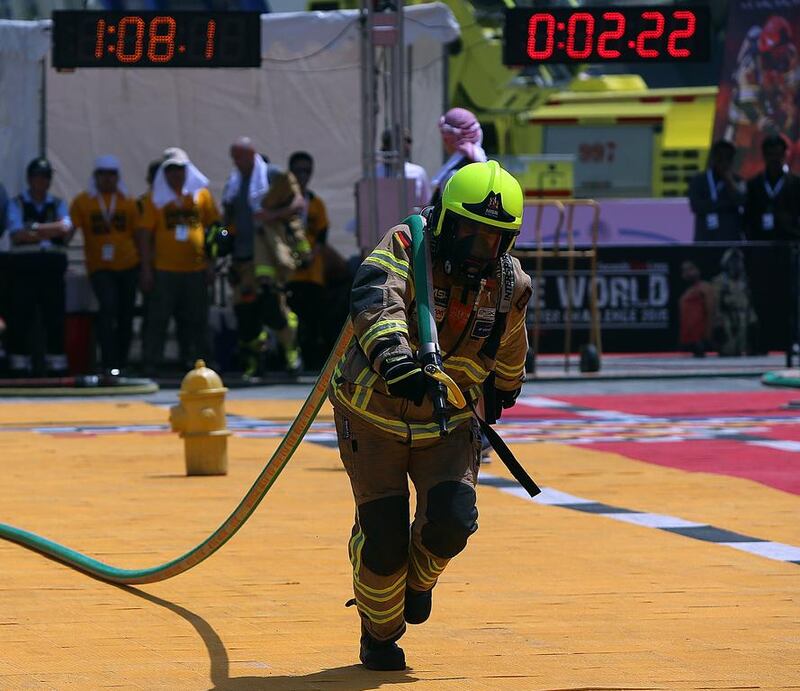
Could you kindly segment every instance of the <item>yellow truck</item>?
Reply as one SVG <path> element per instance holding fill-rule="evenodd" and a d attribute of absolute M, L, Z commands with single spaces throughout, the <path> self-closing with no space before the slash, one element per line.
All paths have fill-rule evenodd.
<path fill-rule="evenodd" d="M 450 105 L 465 107 L 476 113 L 483 127 L 485 149 L 489 155 L 501 159 L 520 180 L 529 197 L 685 197 L 689 178 L 704 168 L 712 134 L 717 87 L 649 88 L 639 75 L 575 76 L 567 66 L 550 64 L 524 69 L 506 67 L 502 62 L 503 10 L 514 5 L 513 0 L 445 0 L 461 27 L 461 38 L 449 49 L 448 86 Z M 324 7 L 358 8 L 352 0 L 339 0 L 338 4 L 325 1 Z"/>

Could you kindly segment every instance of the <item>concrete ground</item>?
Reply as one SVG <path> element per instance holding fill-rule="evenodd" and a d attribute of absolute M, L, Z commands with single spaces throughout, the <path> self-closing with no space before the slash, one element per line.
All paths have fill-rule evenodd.
<path fill-rule="evenodd" d="M 485 484 L 479 489 L 480 529 L 448 568 L 435 592 L 433 618 L 402 639 L 410 666 L 405 672 L 371 673 L 358 666 L 357 615 L 343 604 L 351 595 L 346 544 L 354 511 L 348 483 L 330 439 L 330 408 L 323 408 L 316 442 L 304 442 L 254 516 L 222 550 L 191 571 L 166 582 L 132 588 L 107 585 L 11 543 L 0 542 L 0 688 L 235 689 L 365 691 L 373 689 L 458 690 L 800 688 L 800 565 L 656 527 L 663 524 L 711 527 L 728 535 L 752 535 L 791 554 L 800 544 L 800 500 L 796 494 L 744 478 L 709 472 L 691 472 L 592 447 L 551 442 L 512 444 L 520 460 L 546 490 L 543 504 L 518 495 L 497 459 L 484 469 Z M 163 430 L 174 390 L 138 398 L 27 400 L 0 403 L 0 521 L 23 527 L 115 565 L 134 568 L 159 564 L 191 548 L 217 527 L 248 489 L 279 441 L 272 432 L 250 424 L 229 439 L 230 473 L 223 477 L 185 477 L 181 439 Z M 532 400 L 596 394 L 624 394 L 683 393 L 689 402 L 701 392 L 754 393 L 764 391 L 756 377 L 650 380 L 528 383 L 523 395 Z M 232 391 L 227 406 L 232 420 L 288 422 L 297 410 L 309 387 L 275 387 Z M 515 426 L 537 424 L 520 417 Z"/>

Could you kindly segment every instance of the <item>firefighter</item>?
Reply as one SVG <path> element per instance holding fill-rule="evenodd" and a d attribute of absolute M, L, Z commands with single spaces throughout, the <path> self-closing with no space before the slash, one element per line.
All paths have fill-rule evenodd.
<path fill-rule="evenodd" d="M 310 247 L 306 238 L 301 215 L 305 208 L 305 202 L 299 186 L 293 175 L 267 163 L 264 157 L 258 154 L 250 138 L 240 137 L 232 145 L 230 151 L 234 166 L 222 195 L 226 220 L 235 230 L 230 278 L 234 288 L 234 304 L 245 378 L 261 375 L 262 353 L 267 340 L 266 326 L 275 331 L 284 353 L 286 371 L 296 373 L 300 368 L 300 352 L 297 346 L 297 317 L 287 306 L 286 284 L 295 270 L 310 261 Z"/>
<path fill-rule="evenodd" d="M 476 487 L 481 447 L 479 425 L 471 409 L 449 411 L 450 434 L 441 438 L 427 390 L 430 382 L 417 361 L 418 336 L 409 225 L 401 224 L 391 229 L 358 268 L 351 294 L 351 313 L 356 337 L 337 367 L 328 390 L 334 409 L 340 455 L 349 476 L 356 505 L 356 518 L 349 547 L 353 571 L 355 601 L 361 618 L 361 661 L 367 669 L 392 670 L 405 668 L 405 655 L 397 643 L 407 625 L 425 622 L 431 612 L 432 590 L 448 562 L 464 548 L 470 535 L 477 530 Z M 438 204 L 423 211 L 431 246 L 432 289 L 435 317 L 446 372 L 475 406 L 480 402 L 486 384 L 497 406 L 490 417 L 513 405 L 521 389 L 527 345 L 525 314 L 531 291 L 531 280 L 509 253 L 522 221 L 523 197 L 518 182 L 494 161 L 465 165 L 449 181 Z M 416 512 L 410 528 L 408 476 L 416 488 Z"/>

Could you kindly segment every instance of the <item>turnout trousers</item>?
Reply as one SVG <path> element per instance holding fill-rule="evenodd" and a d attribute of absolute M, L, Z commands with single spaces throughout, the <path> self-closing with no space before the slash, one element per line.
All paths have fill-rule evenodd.
<path fill-rule="evenodd" d="M 446 437 L 415 441 L 411 444 L 381 432 L 361 418 L 334 405 L 336 427 L 341 458 L 349 477 L 356 505 L 355 522 L 349 544 L 355 599 L 363 626 L 373 638 L 382 641 L 396 640 L 405 633 L 404 606 L 406 588 L 424 592 L 433 588 L 449 561 L 464 548 L 470 535 L 477 530 L 476 486 L 480 460 L 481 440 L 476 419 L 459 426 Z M 416 490 L 416 509 L 413 521 L 409 527 L 409 477 Z"/>

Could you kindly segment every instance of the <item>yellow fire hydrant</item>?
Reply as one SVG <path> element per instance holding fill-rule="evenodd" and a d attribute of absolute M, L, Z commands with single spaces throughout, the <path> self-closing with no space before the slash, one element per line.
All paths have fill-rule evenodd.
<path fill-rule="evenodd" d="M 227 438 L 231 433 L 226 428 L 226 419 L 224 405 L 225 394 L 228 390 L 217 373 L 206 367 L 204 360 L 197 360 L 194 369 L 187 373 L 182 382 L 179 396 L 181 403 L 170 407 L 170 420 L 172 431 L 179 433 L 184 440 L 187 475 L 227 475 Z"/>

